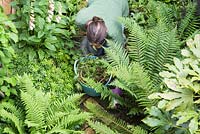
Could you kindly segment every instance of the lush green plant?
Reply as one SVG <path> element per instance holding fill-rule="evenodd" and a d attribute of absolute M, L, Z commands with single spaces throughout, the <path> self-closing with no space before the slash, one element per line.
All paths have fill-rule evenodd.
<path fill-rule="evenodd" d="M 153 108 L 153 110 L 148 118 L 143 121 L 153 127 L 157 127 L 162 130 L 164 126 L 167 133 L 169 129 L 176 128 L 174 131 L 178 131 L 177 129 L 183 129 L 185 133 L 191 132 L 191 134 L 200 132 L 199 127 L 199 105 L 200 99 L 199 94 L 200 84 L 199 86 L 200 76 L 200 59 L 199 61 L 200 55 L 200 34 L 197 34 L 194 38 L 194 40 L 191 39 L 187 41 L 187 47 L 181 51 L 183 56 L 183 60 L 177 59 L 179 58 L 174 58 L 174 65 L 167 64 L 169 71 L 164 71 L 159 74 L 164 78 L 164 82 L 167 86 L 169 88 L 161 93 L 155 93 L 149 96 L 149 98 L 154 99 L 160 99 L 159 104 L 158 102 L 158 108 Z M 157 115 L 153 114 L 152 112 L 159 111 L 159 108 L 164 111 L 169 113 L 171 120 L 173 119 L 175 123 L 171 126 L 169 126 L 173 124 L 167 122 L 164 118 L 157 118 Z M 166 123 L 168 123 L 168 127 L 166 128 Z"/>
<path fill-rule="evenodd" d="M 118 133 L 125 134 L 147 134 L 147 132 L 143 129 L 141 127 L 137 126 L 128 125 L 127 123 L 120 119 L 118 119 L 109 113 L 102 107 L 98 104 L 91 100 L 87 100 L 84 105 L 89 109 L 89 111 L 93 113 L 95 118 L 94 117 L 94 121 L 90 121 L 88 122 L 91 127 L 96 130 L 97 133 L 112 134 Z"/>
<path fill-rule="evenodd" d="M 34 87 L 32 82 L 28 76 L 24 75 L 23 77 L 19 77 L 20 91 L 20 99 L 19 103 L 24 104 L 18 108 L 13 104 L 6 102 L 2 102 L 0 106 L 0 121 L 5 124 L 0 127 L 3 127 L 3 133 L 12 133 L 12 134 L 16 133 L 23 134 L 28 133 L 33 134 L 37 133 L 44 134 L 61 133 L 65 134 L 67 133 L 71 134 L 78 133 L 84 133 L 80 130 L 79 125 L 83 124 L 86 120 L 90 118 L 89 113 L 81 112 L 78 107 L 80 98 L 83 94 L 73 94 L 67 97 L 63 97 L 56 99 L 51 95 L 51 91 L 46 93 L 41 90 L 38 90 Z"/>
<path fill-rule="evenodd" d="M 16 94 L 16 90 L 12 88 L 16 83 L 14 76 L 12 76 L 9 69 L 10 69 L 11 65 L 11 60 L 15 57 L 15 53 L 13 47 L 12 48 L 11 42 L 15 43 L 18 41 L 18 37 L 17 33 L 18 33 L 14 25 L 2 11 L 0 9 L 0 91 L 4 92 L 6 96 L 10 96 L 10 94 Z"/>
<path fill-rule="evenodd" d="M 71 64 L 69 62 L 69 56 L 60 52 L 56 55 L 57 59 L 52 58 L 46 59 L 46 58 L 41 61 L 29 61 L 26 55 L 19 54 L 17 58 L 13 61 L 15 66 L 12 69 L 14 74 L 22 75 L 22 74 L 26 73 L 32 76 L 34 85 L 37 89 L 41 89 L 45 91 L 52 91 L 58 95 L 63 96 L 67 94 L 70 94 L 75 92 L 74 87 L 74 75 Z"/>
<path fill-rule="evenodd" d="M 142 27 L 137 23 L 136 22 L 134 18 L 122 18 L 121 21 L 125 26 L 129 32 L 127 36 L 128 36 L 128 43 L 127 47 L 131 60 L 138 62 L 149 73 L 149 75 L 154 82 L 155 86 L 161 82 L 161 78 L 158 74 L 160 71 L 165 70 L 164 64 L 168 63 L 172 63 L 172 57 L 176 55 L 181 45 L 180 41 L 177 37 L 177 31 L 173 22 L 173 16 L 171 12 L 173 12 L 171 8 L 165 4 L 164 4 L 160 2 L 150 1 L 147 6 L 148 7 L 151 14 L 149 15 L 148 24 L 146 27 Z"/>
<path fill-rule="evenodd" d="M 19 33 L 19 41 L 18 45 L 20 49 L 24 48 L 23 50 L 29 55 L 29 59 L 31 60 L 36 57 L 42 59 L 57 52 L 61 49 L 63 50 L 65 49 L 67 54 L 73 56 L 78 54 L 73 48 L 75 47 L 73 41 L 71 40 L 72 36 L 76 33 L 75 16 L 76 12 L 78 11 L 81 0 L 68 0 L 64 1 L 54 0 L 26 0 L 28 1 L 20 0 L 15 0 L 12 4 L 16 10 L 16 14 L 11 16 L 18 30 L 22 32 Z"/>
<path fill-rule="evenodd" d="M 153 85 L 152 81 L 149 76 L 148 74 L 142 66 L 137 62 L 133 61 L 129 58 L 129 54 L 126 51 L 120 44 L 109 41 L 109 48 L 105 48 L 106 52 L 106 60 L 108 67 L 108 73 L 112 74 L 112 76 L 116 78 L 115 79 L 110 85 L 114 85 L 117 87 L 119 87 L 129 93 L 132 97 L 132 99 L 134 99 L 141 105 L 139 106 L 143 106 L 147 107 L 153 105 L 153 101 L 151 101 L 147 98 L 149 93 L 150 95 L 152 92 L 157 90 Z"/>
<path fill-rule="evenodd" d="M 184 41 L 191 36 L 197 31 L 199 30 L 200 18 L 200 12 L 199 8 L 198 8 L 200 4 L 198 1 L 194 0 L 193 1 L 187 0 L 176 1 L 170 0 L 159 0 L 161 1 L 152 0 L 146 1 L 148 0 L 140 0 L 136 1 L 134 0 L 129 2 L 131 15 L 134 20 L 141 26 L 145 28 L 154 27 L 160 20 L 164 21 L 167 25 L 166 26 L 171 30 L 175 28 L 178 30 L 178 34 L 176 35 L 179 39 Z"/>

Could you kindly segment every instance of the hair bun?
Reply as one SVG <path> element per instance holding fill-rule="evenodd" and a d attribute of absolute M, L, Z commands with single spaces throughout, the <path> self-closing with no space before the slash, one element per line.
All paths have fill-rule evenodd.
<path fill-rule="evenodd" d="M 96 16 L 94 16 L 92 20 L 93 22 L 104 21 L 102 19 Z"/>

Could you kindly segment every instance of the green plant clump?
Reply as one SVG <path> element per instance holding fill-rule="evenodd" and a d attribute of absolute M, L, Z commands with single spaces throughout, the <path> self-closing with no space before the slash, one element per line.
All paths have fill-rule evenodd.
<path fill-rule="evenodd" d="M 178 59 L 179 58 L 174 58 L 174 65 L 167 64 L 166 67 L 168 67 L 169 71 L 164 71 L 159 74 L 165 79 L 163 80 L 166 85 L 168 89 L 160 93 L 154 93 L 148 97 L 151 99 L 158 99 L 160 100 L 157 107 L 150 108 L 150 115 L 143 121 L 150 126 L 156 127 L 164 132 L 170 132 L 171 129 L 173 133 L 180 131 L 184 133 L 188 133 L 195 134 L 200 132 L 199 127 L 199 123 L 200 115 L 199 117 L 200 89 L 200 34 L 196 34 L 194 38 L 187 41 L 187 47 L 181 51 L 183 58 L 182 60 Z M 161 111 L 163 111 L 169 115 L 168 118 L 162 116 Z M 168 122 L 168 119 L 173 120 L 173 124 Z M 161 114 L 155 114 L 159 112 Z"/>

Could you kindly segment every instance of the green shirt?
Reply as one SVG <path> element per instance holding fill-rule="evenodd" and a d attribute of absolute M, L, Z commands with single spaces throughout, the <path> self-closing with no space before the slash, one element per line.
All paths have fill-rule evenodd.
<path fill-rule="evenodd" d="M 122 25 L 118 20 L 119 17 L 128 16 L 129 13 L 128 0 L 89 0 L 88 5 L 88 7 L 81 9 L 78 13 L 76 17 L 76 23 L 81 26 L 84 26 L 88 20 L 92 19 L 94 15 L 95 16 L 102 18 L 104 21 L 108 30 L 108 34 L 111 38 L 120 43 L 123 43 L 124 41 L 123 27 Z"/>

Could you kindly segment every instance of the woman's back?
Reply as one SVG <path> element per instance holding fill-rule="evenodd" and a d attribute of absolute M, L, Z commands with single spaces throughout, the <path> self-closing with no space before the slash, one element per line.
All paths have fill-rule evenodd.
<path fill-rule="evenodd" d="M 92 16 L 97 16 L 103 19 L 105 23 L 108 30 L 108 35 L 116 41 L 120 42 L 121 44 L 124 40 L 122 26 L 118 21 L 118 18 L 123 16 L 127 16 L 129 12 L 128 3 L 128 1 L 126 0 L 89 0 L 88 7 L 82 9 L 77 15 L 76 19 L 76 23 L 81 26 L 84 26 L 88 20 L 89 20 L 94 17 Z"/>

